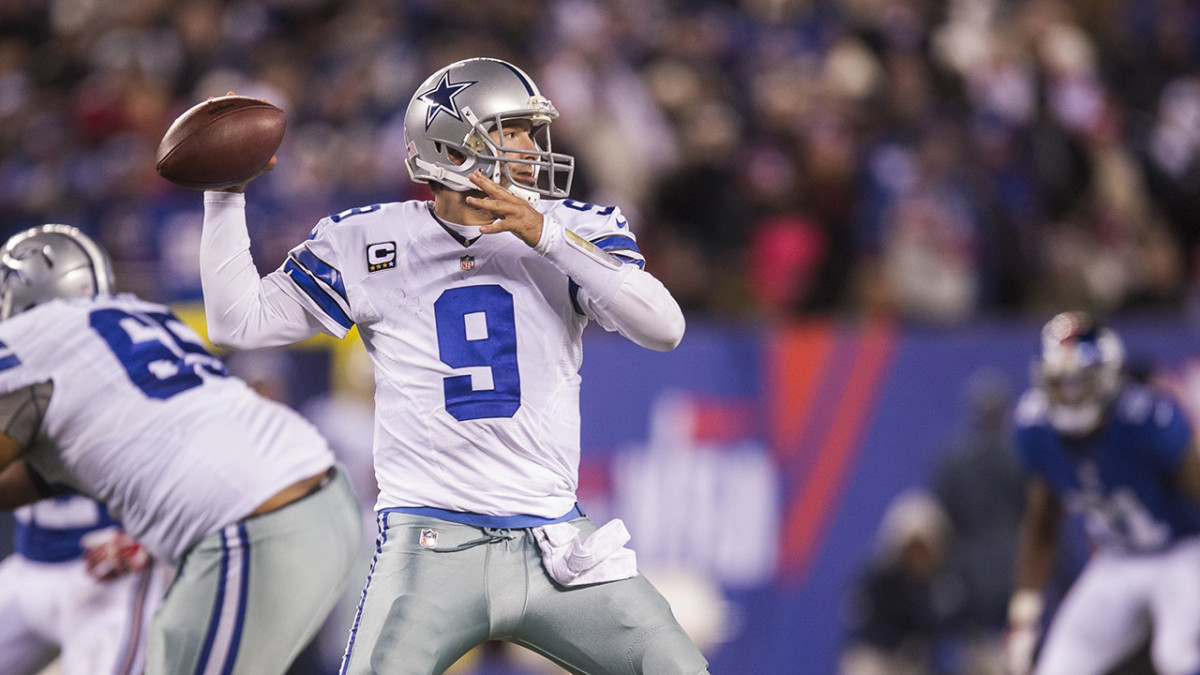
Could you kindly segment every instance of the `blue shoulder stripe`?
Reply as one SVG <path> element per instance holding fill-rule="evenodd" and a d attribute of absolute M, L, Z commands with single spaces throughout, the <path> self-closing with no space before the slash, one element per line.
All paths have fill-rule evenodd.
<path fill-rule="evenodd" d="M 568 278 L 569 285 L 568 283 L 569 296 L 575 313 L 581 316 L 585 315 L 585 313 L 580 305 L 579 305 L 577 296 L 580 286 L 572 279 Z"/>
<path fill-rule="evenodd" d="M 621 250 L 630 250 L 639 253 L 641 253 L 634 239 L 624 235 L 612 235 L 603 237 L 590 241 L 593 245 L 610 252 Z"/>
<path fill-rule="evenodd" d="M 354 323 L 334 297 L 328 294 L 320 284 L 297 263 L 293 258 L 289 258 L 284 265 L 284 271 L 301 290 L 307 294 L 322 311 L 342 327 L 348 330 Z"/>
<path fill-rule="evenodd" d="M 635 258 L 624 255 L 620 253 L 612 253 L 612 255 L 622 261 L 624 263 L 636 265 L 640 269 L 645 269 L 645 260 L 641 258 Z"/>
<path fill-rule="evenodd" d="M 292 252 L 291 257 L 312 276 L 322 281 L 346 301 L 347 297 L 340 271 L 318 258 L 306 246 L 300 246 Z"/>
<path fill-rule="evenodd" d="M 0 341 L 0 372 L 13 368 L 17 366 L 21 365 L 21 361 L 11 349 L 2 341 Z"/>

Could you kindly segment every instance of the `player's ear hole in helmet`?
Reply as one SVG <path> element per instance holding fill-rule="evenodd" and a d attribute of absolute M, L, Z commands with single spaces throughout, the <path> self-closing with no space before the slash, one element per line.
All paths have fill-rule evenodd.
<path fill-rule="evenodd" d="M 1059 432 L 1073 436 L 1083 436 L 1095 430 L 1103 420 L 1107 408 L 1120 391 L 1126 350 L 1115 331 L 1098 324 L 1092 316 L 1084 312 L 1064 312 L 1051 319 L 1042 329 L 1040 354 L 1032 365 L 1033 381 L 1046 397 L 1051 425 Z"/>
<path fill-rule="evenodd" d="M 516 66 L 501 60 L 486 58 L 474 58 L 456 62 L 435 72 L 417 88 L 406 111 L 404 125 L 407 153 L 406 164 L 413 181 L 442 184 L 456 191 L 471 191 L 476 189 L 467 176 L 477 169 L 498 183 L 505 177 L 512 184 L 511 191 L 531 201 L 538 197 L 565 198 L 569 193 L 574 173 L 574 157 L 552 151 L 549 126 L 559 114 L 549 100 L 542 96 L 533 80 Z M 533 147 L 513 146 L 506 143 L 505 125 L 516 120 L 528 120 L 528 131 Z"/>
<path fill-rule="evenodd" d="M 47 224 L 28 229 L 12 236 L 0 248 L 0 320 L 4 320 L 50 300 L 61 298 L 88 297 L 113 294 L 113 273 L 110 258 L 99 245 L 77 228 L 60 224 Z"/>

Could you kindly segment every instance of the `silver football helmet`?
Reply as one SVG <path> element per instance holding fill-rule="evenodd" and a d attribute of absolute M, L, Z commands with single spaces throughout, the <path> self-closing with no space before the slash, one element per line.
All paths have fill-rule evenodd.
<path fill-rule="evenodd" d="M 1108 406 L 1117 396 L 1121 387 L 1125 350 L 1120 338 L 1113 330 L 1098 325 L 1089 314 L 1082 312 L 1066 312 L 1057 315 L 1044 326 L 1041 336 L 1041 355 L 1033 364 L 1034 382 L 1044 393 L 1048 402 L 1050 423 L 1058 432 L 1071 436 L 1083 436 L 1095 430 L 1103 420 Z"/>
<path fill-rule="evenodd" d="M 552 152 L 548 125 L 560 115 L 549 100 L 542 96 L 532 79 L 522 70 L 507 62 L 489 58 L 472 58 L 453 63 L 432 74 L 416 91 L 407 108 L 404 123 L 407 152 L 406 165 L 413 180 L 422 183 L 437 182 L 459 192 L 478 189 L 467 178 L 476 169 L 498 182 L 504 177 L 510 181 L 509 190 L 533 203 L 540 197 L 563 198 L 569 194 L 574 170 L 573 156 Z M 516 119 L 531 120 L 537 150 L 505 146 L 503 132 L 495 139 L 488 132 L 502 130 L 505 122 Z M 532 167 L 532 185 L 529 178 L 514 180 L 510 166 L 515 164 Z"/>
<path fill-rule="evenodd" d="M 75 227 L 58 224 L 47 224 L 28 229 L 10 237 L 0 249 L 0 320 L 6 319 L 47 301 L 59 298 L 88 297 L 111 294 L 113 290 L 113 275 L 111 262 L 105 251 L 89 237 Z"/>

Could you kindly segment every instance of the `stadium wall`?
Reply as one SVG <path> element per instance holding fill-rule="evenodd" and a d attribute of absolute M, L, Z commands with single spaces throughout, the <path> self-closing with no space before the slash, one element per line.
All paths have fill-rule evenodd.
<path fill-rule="evenodd" d="M 934 467 L 966 416 L 965 384 L 980 368 L 996 368 L 1019 390 L 1026 384 L 1040 322 L 994 321 L 953 328 L 900 326 L 885 322 L 825 321 L 778 325 L 711 323 L 693 318 L 680 348 L 664 354 L 641 349 L 621 337 L 590 327 L 585 336 L 580 501 L 596 522 L 620 516 L 628 526 L 642 571 L 669 595 L 678 616 L 709 654 L 713 673 L 827 675 L 834 672 L 844 636 L 842 608 L 851 582 L 871 556 L 880 520 L 891 499 L 908 488 L 927 485 Z M 1193 410 L 1200 411 L 1200 330 L 1178 320 L 1130 319 L 1113 323 L 1124 337 L 1133 363 L 1149 368 L 1177 387 Z M 286 374 L 297 407 L 331 387 L 348 350 L 362 349 L 353 335 L 348 340 L 316 339 L 292 351 L 293 371 Z M 179 307 L 180 314 L 203 335 L 203 314 L 197 307 Z M 0 528 L 0 555 L 11 550 L 7 519 Z"/>
<path fill-rule="evenodd" d="M 596 518 L 620 515 L 628 525 L 644 571 L 669 590 L 696 596 L 680 605 L 697 614 L 679 618 L 701 630 L 715 673 L 833 674 L 844 636 L 842 608 L 851 582 L 871 555 L 881 517 L 892 498 L 906 489 L 928 485 L 934 467 L 967 417 L 966 386 L 973 373 L 996 368 L 1018 392 L 1027 385 L 1031 357 L 1037 352 L 1040 322 L 988 322 L 965 327 L 902 327 L 887 323 L 829 322 L 737 327 L 693 321 L 680 348 L 664 355 L 645 351 L 618 337 L 597 331 L 588 334 L 584 361 L 581 500 Z M 1113 323 L 1125 338 L 1132 363 L 1151 369 L 1183 391 L 1193 410 L 1200 410 L 1197 329 L 1177 321 L 1138 319 Z M 696 604 L 695 598 L 712 598 L 700 584 L 706 580 L 720 589 L 719 603 Z M 670 583 L 673 573 L 690 582 L 681 586 Z"/>

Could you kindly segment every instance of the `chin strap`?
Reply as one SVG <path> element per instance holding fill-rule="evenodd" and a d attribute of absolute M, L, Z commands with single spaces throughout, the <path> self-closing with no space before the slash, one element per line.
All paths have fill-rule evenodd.
<path fill-rule="evenodd" d="M 478 189 L 466 178 L 459 174 L 447 171 L 443 166 L 426 161 L 414 156 L 410 158 L 409 163 L 410 174 L 414 179 L 423 182 L 431 181 L 441 183 L 457 191 L 465 191 Z M 422 170 L 428 175 L 428 179 L 417 179 L 415 169 Z"/>
<path fill-rule="evenodd" d="M 414 168 L 422 170 L 428 174 L 430 180 L 441 183 L 457 191 L 473 191 L 479 189 L 462 175 L 447 171 L 444 167 L 413 157 L 411 161 L 410 170 Z M 535 191 L 511 183 L 506 189 L 513 194 L 519 197 L 535 208 L 540 201 L 541 195 Z M 501 171 L 500 162 L 496 162 L 490 178 L 498 184 L 501 179 Z"/>
<path fill-rule="evenodd" d="M 536 207 L 540 200 L 541 194 L 515 184 L 510 184 L 506 189 L 511 193 L 523 199 L 532 207 Z"/>

